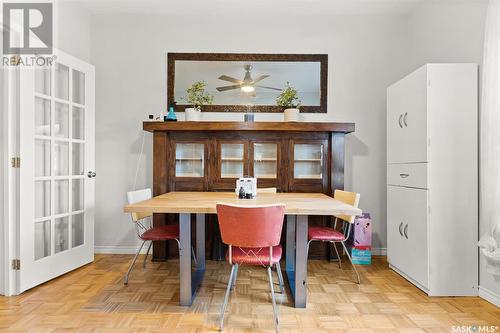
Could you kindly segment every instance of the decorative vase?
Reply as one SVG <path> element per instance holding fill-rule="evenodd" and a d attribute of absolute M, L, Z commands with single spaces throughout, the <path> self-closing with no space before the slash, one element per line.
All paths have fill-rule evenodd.
<path fill-rule="evenodd" d="M 174 106 L 170 106 L 168 116 L 167 114 L 164 118 L 165 121 L 177 121 L 177 119 L 176 115 L 174 111 Z"/>
<path fill-rule="evenodd" d="M 284 110 L 284 121 L 287 122 L 298 122 L 299 120 L 299 116 L 300 110 L 297 108 L 290 108 Z"/>
<path fill-rule="evenodd" d="M 201 110 L 198 108 L 186 108 L 185 111 L 185 120 L 188 121 L 199 121 L 201 118 Z"/>

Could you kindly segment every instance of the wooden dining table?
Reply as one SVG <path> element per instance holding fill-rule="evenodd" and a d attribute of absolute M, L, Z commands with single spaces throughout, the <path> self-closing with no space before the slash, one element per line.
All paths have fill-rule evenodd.
<path fill-rule="evenodd" d="M 216 214 L 216 204 L 221 203 L 234 204 L 245 206 L 265 205 L 281 203 L 285 205 L 286 226 L 286 273 L 295 307 L 305 309 L 307 302 L 307 248 L 308 216 L 360 215 L 362 211 L 358 208 L 347 204 L 321 193 L 259 193 L 254 199 L 239 199 L 234 192 L 169 192 L 141 202 L 124 206 L 124 211 L 128 213 L 179 213 L 180 240 L 180 255 L 179 259 L 180 271 L 180 306 L 190 306 L 195 298 L 196 291 L 203 279 L 205 268 L 205 214 Z M 197 263 L 193 269 L 191 265 L 191 214 L 196 214 L 196 249 Z"/>

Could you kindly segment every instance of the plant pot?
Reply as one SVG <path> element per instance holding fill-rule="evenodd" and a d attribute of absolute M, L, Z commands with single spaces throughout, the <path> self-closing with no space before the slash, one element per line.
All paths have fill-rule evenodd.
<path fill-rule="evenodd" d="M 290 108 L 284 110 L 284 121 L 287 122 L 298 122 L 299 120 L 299 116 L 300 110 L 297 108 Z"/>
<path fill-rule="evenodd" d="M 201 110 L 198 108 L 186 108 L 185 111 L 185 120 L 188 121 L 199 121 L 201 118 Z"/>

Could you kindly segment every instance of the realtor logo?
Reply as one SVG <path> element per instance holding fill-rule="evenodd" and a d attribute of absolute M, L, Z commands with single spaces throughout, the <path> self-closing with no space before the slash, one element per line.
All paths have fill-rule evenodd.
<path fill-rule="evenodd" d="M 3 21 L 7 28 L 3 32 L 3 50 L 4 54 L 52 54 L 53 36 L 53 7 L 52 3 L 3 3 Z"/>

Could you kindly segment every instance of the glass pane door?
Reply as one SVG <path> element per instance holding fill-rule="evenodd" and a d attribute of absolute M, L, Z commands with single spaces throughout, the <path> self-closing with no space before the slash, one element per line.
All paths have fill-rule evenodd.
<path fill-rule="evenodd" d="M 258 178 L 277 179 L 277 144 L 271 143 L 254 143 L 253 152 L 254 150 L 254 177 Z"/>
<path fill-rule="evenodd" d="M 322 179 L 323 153 L 323 149 L 324 149 L 322 144 L 294 144 L 294 179 Z"/>
<path fill-rule="evenodd" d="M 19 233 L 25 236 L 20 239 L 20 260 L 23 268 L 20 272 L 20 292 L 65 273 L 93 260 L 93 216 L 94 186 L 93 172 L 94 166 L 94 67 L 60 51 L 55 51 L 57 59 L 53 66 L 45 68 L 21 68 L 19 78 L 20 120 L 20 133 L 19 146 L 21 163 L 20 174 L 20 196 L 22 200 L 19 214 L 20 222 Z"/>
<path fill-rule="evenodd" d="M 84 226 L 81 222 L 84 214 L 84 162 L 85 140 L 84 126 L 85 120 L 85 74 L 75 69 L 71 70 L 68 66 L 56 62 L 54 69 L 35 69 L 35 158 L 34 162 L 35 172 L 35 216 L 34 259 L 37 260 L 66 251 L 74 247 L 84 244 Z M 78 89 L 72 89 L 77 82 Z"/>
<path fill-rule="evenodd" d="M 176 177 L 204 177 L 204 158 L 205 154 L 204 149 L 204 144 L 178 143 L 175 146 L 175 154 L 176 158 L 175 163 L 175 173 Z"/>
<path fill-rule="evenodd" d="M 245 144 L 238 144 L 229 143 L 220 145 L 221 151 L 221 178 L 238 178 L 244 176 L 244 172 Z"/>

